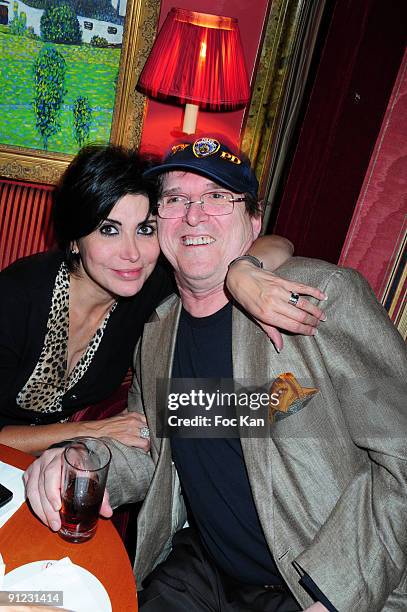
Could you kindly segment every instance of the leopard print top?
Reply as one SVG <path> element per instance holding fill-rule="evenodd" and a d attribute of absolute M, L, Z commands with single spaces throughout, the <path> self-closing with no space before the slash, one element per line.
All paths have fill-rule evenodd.
<path fill-rule="evenodd" d="M 70 279 L 68 270 L 64 262 L 62 263 L 58 272 L 54 286 L 50 311 L 47 323 L 47 330 L 43 347 L 38 361 L 31 375 L 23 388 L 17 396 L 16 401 L 21 408 L 42 413 L 62 412 L 62 398 L 83 376 L 87 370 L 99 346 L 110 316 L 117 305 L 116 301 L 91 339 L 84 353 L 71 372 L 67 375 L 67 353 L 69 322 L 69 289 Z"/>

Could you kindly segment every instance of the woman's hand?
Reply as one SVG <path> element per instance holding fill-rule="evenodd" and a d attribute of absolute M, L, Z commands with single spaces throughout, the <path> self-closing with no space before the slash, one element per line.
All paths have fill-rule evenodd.
<path fill-rule="evenodd" d="M 140 438 L 141 428 L 146 426 L 146 421 L 144 415 L 134 412 L 130 412 L 126 409 L 117 415 L 97 421 L 80 421 L 33 426 L 5 426 L 0 432 L 0 443 L 10 446 L 31 454 L 37 455 L 45 450 L 54 443 L 81 436 L 108 437 L 115 439 L 127 445 L 136 447 L 148 453 L 150 446 L 150 439 Z"/>
<path fill-rule="evenodd" d="M 247 260 L 242 260 L 233 264 L 229 271 L 226 282 L 228 290 L 243 308 L 254 317 L 273 342 L 279 352 L 283 347 L 283 340 L 281 334 L 276 327 L 298 334 L 309 335 L 314 335 L 320 322 L 327 320 L 323 311 L 302 296 L 294 307 L 289 301 L 292 292 L 302 295 L 311 296 L 319 300 L 327 299 L 324 293 L 318 289 L 299 283 L 284 279 L 266 270 L 258 268 Z"/>
<path fill-rule="evenodd" d="M 87 435 L 95 437 L 107 437 L 112 438 L 126 445 L 136 447 L 148 452 L 150 448 L 150 439 L 141 437 L 140 438 L 141 430 L 147 426 L 145 416 L 137 412 L 130 412 L 126 409 L 115 416 L 95 421 L 78 422 L 77 425 L 83 426 L 83 432 L 77 435 Z"/>

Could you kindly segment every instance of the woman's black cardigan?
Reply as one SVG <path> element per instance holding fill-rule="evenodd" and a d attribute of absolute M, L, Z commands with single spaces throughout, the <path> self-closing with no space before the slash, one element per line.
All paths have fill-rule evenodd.
<path fill-rule="evenodd" d="M 58 421 L 89 405 L 94 404 L 108 397 L 121 383 L 131 365 L 133 352 L 144 325 L 157 305 L 174 290 L 173 282 L 165 266 L 158 264 L 138 294 L 131 298 L 120 298 L 117 306 L 111 315 L 98 349 L 84 376 L 63 396 L 63 412 L 45 414 L 18 408 L 16 397 L 27 381 L 38 361 L 44 342 L 56 275 L 63 260 L 62 252 L 51 251 L 18 260 L 0 273 L 0 427 L 7 425 L 46 424 Z"/>

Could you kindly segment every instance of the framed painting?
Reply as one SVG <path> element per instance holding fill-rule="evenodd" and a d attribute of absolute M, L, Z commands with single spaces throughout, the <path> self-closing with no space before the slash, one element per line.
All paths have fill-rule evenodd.
<path fill-rule="evenodd" d="M 136 147 L 140 140 L 144 108 L 144 97 L 135 91 L 137 79 L 153 43 L 160 4 L 158 0 L 56 0 L 0 0 L 0 176 L 33 182 L 54 184 L 79 148 L 88 142 L 108 142 Z"/>

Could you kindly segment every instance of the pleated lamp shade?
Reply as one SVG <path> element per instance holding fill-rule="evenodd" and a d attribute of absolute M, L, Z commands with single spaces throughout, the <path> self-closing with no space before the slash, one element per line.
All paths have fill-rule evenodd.
<path fill-rule="evenodd" d="M 195 115 L 199 107 L 214 111 L 224 111 L 237 109 L 246 105 L 250 97 L 250 91 L 238 26 L 237 19 L 195 12 L 173 7 L 169 13 L 159 33 L 138 81 L 138 88 L 151 97 L 162 99 L 170 98 L 188 106 L 195 106 Z M 194 133 L 195 127 L 192 131 L 184 129 L 188 133 Z"/>

